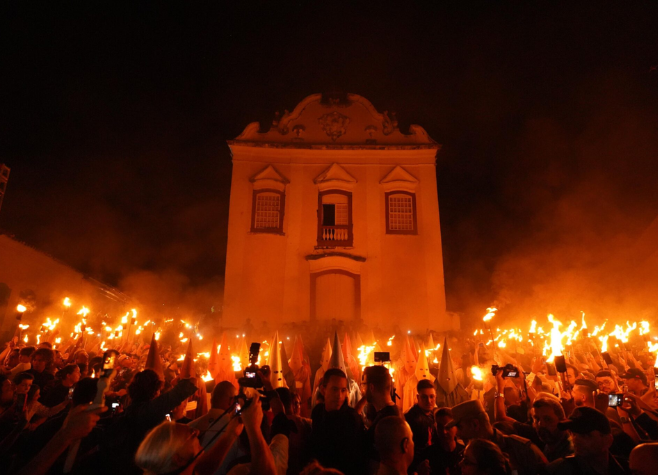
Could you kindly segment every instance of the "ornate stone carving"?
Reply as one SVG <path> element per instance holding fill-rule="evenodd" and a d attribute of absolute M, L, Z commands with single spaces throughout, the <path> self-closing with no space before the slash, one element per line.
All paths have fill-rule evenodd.
<path fill-rule="evenodd" d="M 341 136 L 346 133 L 346 128 L 350 121 L 348 117 L 343 115 L 336 111 L 335 111 L 322 115 L 318 120 L 324 131 L 334 142 Z"/>
<path fill-rule="evenodd" d="M 304 125 L 300 124 L 294 126 L 292 130 L 294 135 L 293 141 L 303 141 L 303 135 L 306 129 Z"/>

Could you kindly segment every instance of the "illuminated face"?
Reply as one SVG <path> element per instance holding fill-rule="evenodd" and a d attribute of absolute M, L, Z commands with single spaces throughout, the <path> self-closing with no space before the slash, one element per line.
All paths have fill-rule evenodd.
<path fill-rule="evenodd" d="M 642 395 L 642 393 L 646 388 L 640 379 L 635 378 L 631 378 L 624 380 L 624 381 L 630 392 L 634 393 L 632 394 Z"/>
<path fill-rule="evenodd" d="M 450 444 L 455 441 L 455 438 L 457 434 L 457 427 L 446 428 L 446 425 L 454 419 L 448 416 L 441 416 L 436 419 L 437 429 L 437 433 L 439 441 L 446 445 Z"/>
<path fill-rule="evenodd" d="M 190 428 L 186 443 L 180 447 L 178 451 L 172 457 L 178 466 L 184 466 L 191 461 L 191 460 L 202 448 L 198 439 L 199 431 L 195 429 Z"/>
<path fill-rule="evenodd" d="M 39 372 L 43 372 L 46 368 L 47 363 L 46 359 L 42 356 L 38 355 L 33 358 L 32 362 L 32 366 L 35 371 L 41 373 Z"/>
<path fill-rule="evenodd" d="M 301 400 L 299 395 L 297 394 L 293 394 L 292 397 L 292 411 L 294 415 L 298 415 L 299 416 L 301 412 Z"/>
<path fill-rule="evenodd" d="M 426 412 L 430 412 L 436 405 L 436 392 L 434 388 L 427 388 L 419 391 L 418 394 L 418 404 L 421 409 Z"/>
<path fill-rule="evenodd" d="M 532 408 L 533 416 L 533 426 L 539 437 L 542 442 L 549 444 L 556 442 L 558 440 L 562 433 L 557 426 L 559 419 L 551 407 Z"/>
<path fill-rule="evenodd" d="M 30 379 L 23 379 L 20 384 L 16 385 L 16 386 L 15 390 L 16 394 L 27 394 L 34 380 Z"/>
<path fill-rule="evenodd" d="M 568 366 L 566 374 L 568 382 L 572 385 L 571 386 L 575 385 L 576 377 L 576 375 L 573 368 L 569 367 Z"/>
<path fill-rule="evenodd" d="M 325 411 L 332 411 L 340 409 L 344 403 L 348 395 L 347 384 L 347 379 L 337 376 L 332 376 L 329 380 L 326 387 L 324 386 L 320 386 L 325 402 Z"/>
<path fill-rule="evenodd" d="M 81 375 L 80 368 L 76 367 L 74 371 L 68 375 L 67 376 L 67 382 L 73 384 L 77 383 L 80 379 Z"/>
<path fill-rule="evenodd" d="M 605 394 L 609 394 L 614 393 L 617 389 L 617 385 L 615 381 L 611 377 L 607 376 L 597 377 L 596 382 L 598 386 L 600 391 Z"/>

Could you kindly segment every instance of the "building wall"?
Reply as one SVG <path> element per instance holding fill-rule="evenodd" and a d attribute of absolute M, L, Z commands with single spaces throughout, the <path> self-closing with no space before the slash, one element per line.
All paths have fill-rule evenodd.
<path fill-rule="evenodd" d="M 360 275 L 361 301 L 361 316 L 366 324 L 384 327 L 397 324 L 403 329 L 422 331 L 429 327 L 438 331 L 454 329 L 456 323 L 446 315 L 438 199 L 436 187 L 435 150 L 314 150 L 239 146 L 233 144 L 233 166 L 225 285 L 224 320 L 229 326 L 238 326 L 246 317 L 257 323 L 265 319 L 271 324 L 309 319 L 311 314 L 311 272 L 331 268 L 341 268 Z M 333 163 L 338 163 L 356 179 L 352 192 L 354 248 L 342 249 L 315 249 L 317 238 L 318 187 L 313 181 Z M 250 233 L 253 193 L 253 186 L 249 179 L 270 164 L 287 179 L 283 235 Z M 398 164 L 418 180 L 416 192 L 418 235 L 386 235 L 384 190 L 380 181 Z M 308 257 L 343 252 L 366 260 L 362 262 L 343 257 L 308 258 Z"/>

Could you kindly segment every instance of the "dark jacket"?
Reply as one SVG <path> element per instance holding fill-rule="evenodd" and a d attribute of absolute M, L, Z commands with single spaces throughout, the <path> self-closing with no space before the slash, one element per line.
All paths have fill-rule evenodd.
<path fill-rule="evenodd" d="M 564 458 L 559 459 L 551 463 L 542 470 L 541 474 L 556 475 L 598 475 L 598 473 L 591 469 L 587 463 L 580 457 L 572 455 Z M 624 462 L 609 454 L 608 465 L 608 475 L 623 475 L 629 473 L 628 468 Z"/>
<path fill-rule="evenodd" d="M 99 458 L 80 465 L 80 473 L 84 473 L 86 469 L 92 469 L 96 473 L 105 473 L 115 475 L 141 475 L 143 471 L 135 465 L 134 458 L 137 449 L 147 433 L 153 428 L 165 420 L 166 415 L 197 391 L 197 386 L 188 379 L 182 379 L 172 389 L 149 401 L 137 402 L 128 406 L 123 414 L 117 418 L 106 430 L 100 446 Z"/>
<path fill-rule="evenodd" d="M 365 473 L 366 459 L 363 448 L 364 430 L 362 421 L 357 412 L 346 403 L 339 410 L 327 412 L 323 403 L 319 403 L 314 408 L 311 415 L 312 422 L 311 441 L 311 447 L 312 457 L 318 460 L 323 466 L 338 469 L 346 475 L 361 475 Z"/>
<path fill-rule="evenodd" d="M 507 454 L 512 470 L 517 470 L 518 475 L 536 475 L 547 463 L 547 459 L 538 447 L 529 440 L 515 435 L 506 435 L 494 429 L 494 433 L 491 442 L 495 443 L 501 450 L 505 454 Z"/>

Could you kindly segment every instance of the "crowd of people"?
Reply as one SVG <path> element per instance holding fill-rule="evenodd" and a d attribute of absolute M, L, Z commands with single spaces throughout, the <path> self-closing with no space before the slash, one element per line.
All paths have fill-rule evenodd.
<path fill-rule="evenodd" d="M 112 353 L 112 366 L 108 366 L 110 352 L 93 354 L 78 346 L 63 354 L 44 341 L 36 347 L 19 345 L 19 339 L 9 342 L 0 355 L 0 472 L 10 474 L 205 474 L 314 475 L 318 474 L 521 475 L 548 474 L 658 474 L 658 407 L 653 360 L 630 345 L 622 350 L 580 357 L 565 354 L 563 368 L 536 353 L 496 351 L 473 340 L 456 341 L 453 349 L 447 339 L 437 357 L 409 336 L 383 348 L 391 350 L 361 363 L 347 336 L 340 339 L 336 330 L 332 340 L 323 334 L 309 349 L 296 337 L 289 358 L 277 335 L 269 349 L 269 359 L 256 366 L 256 356 L 236 375 L 221 350 L 206 363 L 196 362 L 190 348 L 185 355 L 161 348 L 153 337 L 150 345 Z"/>

